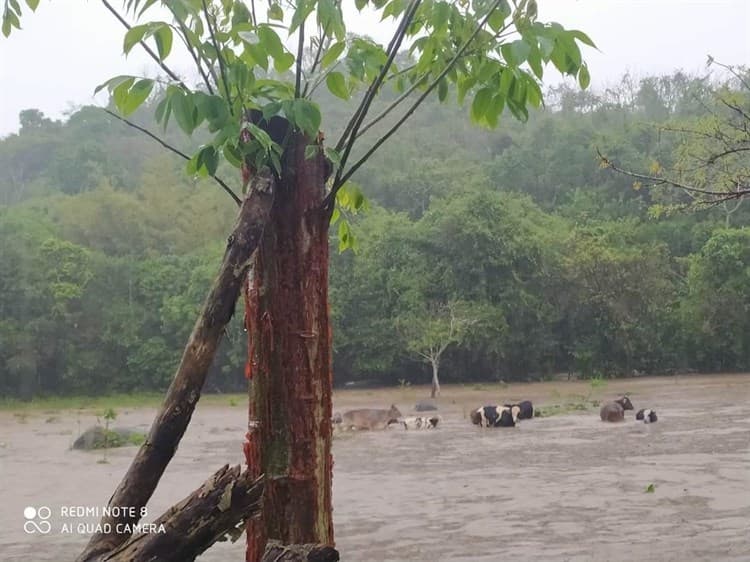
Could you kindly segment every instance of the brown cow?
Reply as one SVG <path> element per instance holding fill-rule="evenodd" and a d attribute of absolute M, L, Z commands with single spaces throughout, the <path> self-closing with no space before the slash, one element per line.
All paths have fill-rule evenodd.
<path fill-rule="evenodd" d="M 360 409 L 348 411 L 343 414 L 341 424 L 343 429 L 358 429 L 356 430 L 366 429 L 370 430 L 375 429 L 384 429 L 391 423 L 396 423 L 401 416 L 400 412 L 393 404 L 389 409 Z"/>
<path fill-rule="evenodd" d="M 602 421 L 613 422 L 624 421 L 624 410 L 634 410 L 633 405 L 627 396 L 623 396 L 611 402 L 609 402 L 603 405 L 600 410 L 600 416 Z"/>

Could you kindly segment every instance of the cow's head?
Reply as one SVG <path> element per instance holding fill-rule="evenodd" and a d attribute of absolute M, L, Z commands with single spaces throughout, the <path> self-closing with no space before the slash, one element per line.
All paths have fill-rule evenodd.
<path fill-rule="evenodd" d="M 623 410 L 633 410 L 634 408 L 630 400 L 627 396 L 623 396 L 614 401 L 622 406 Z"/>

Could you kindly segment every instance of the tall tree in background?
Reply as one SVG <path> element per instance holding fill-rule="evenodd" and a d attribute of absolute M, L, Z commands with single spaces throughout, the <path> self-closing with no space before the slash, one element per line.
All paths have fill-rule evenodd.
<path fill-rule="evenodd" d="M 266 475 L 262 517 L 249 523 L 247 560 L 260 560 L 267 538 L 289 543 L 334 543 L 331 510 L 331 337 L 328 300 L 328 224 L 336 223 L 341 248 L 354 244 L 345 213 L 361 208 L 364 198 L 349 180 L 434 92 L 444 102 L 454 86 L 460 104 L 470 95 L 472 121 L 493 129 L 505 110 L 525 122 L 529 108 L 542 104 L 541 79 L 548 62 L 586 87 L 590 77 L 578 44 L 594 45 L 584 33 L 538 21 L 536 0 L 485 0 L 452 2 L 429 0 L 355 0 L 355 7 L 380 20 L 391 20 L 395 29 L 387 46 L 369 38 L 348 35 L 345 17 L 349 6 L 338 0 L 271 1 L 261 10 L 252 2 L 221 0 L 126 0 L 122 14 L 105 0 L 106 8 L 127 28 L 123 44 L 126 54 L 140 44 L 154 59 L 165 74 L 166 87 L 155 91 L 155 79 L 119 75 L 104 84 L 123 120 L 152 95 L 157 96 L 156 122 L 166 127 L 171 118 L 187 135 L 205 125 L 214 137 L 193 155 L 185 155 L 189 173 L 213 177 L 242 208 L 221 272 L 199 318 L 162 409 L 148 437 L 110 503 L 140 508 L 149 498 L 183 434 L 199 396 L 208 365 L 236 300 L 261 228 L 265 227 L 247 287 L 246 314 L 250 343 L 246 373 L 251 380 L 249 429 L 245 449 L 250 472 Z M 320 129 L 322 117 L 312 95 L 322 86 L 344 101 L 357 94 L 356 108 L 334 145 L 326 148 Z M 201 83 L 191 88 L 167 65 L 176 35 L 193 60 Z M 244 200 L 215 175 L 222 159 L 242 173 Z M 128 536 L 102 534 L 94 536 L 82 560 L 118 547 Z M 369 115 L 373 100 L 389 85 L 401 94 L 377 116 Z M 6 0 L 2 28 L 4 35 L 19 27 L 20 5 Z M 408 49 L 407 62 L 395 64 L 401 48 Z M 27 0 L 28 7 L 36 9 L 39 0 Z"/>

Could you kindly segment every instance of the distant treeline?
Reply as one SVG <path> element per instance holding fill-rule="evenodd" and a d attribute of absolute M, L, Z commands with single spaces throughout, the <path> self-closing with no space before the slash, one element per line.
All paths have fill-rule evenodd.
<path fill-rule="evenodd" d="M 441 381 L 513 380 L 565 371 L 610 376 L 639 372 L 658 373 L 689 367 L 706 371 L 750 370 L 750 228 L 750 207 L 733 201 L 701 212 L 659 213 L 660 208 L 689 201 L 683 192 L 641 189 L 630 179 L 598 166 L 595 148 L 636 170 L 673 166 L 679 159 L 678 138 L 663 133 L 658 125 L 699 122 L 711 106 L 712 84 L 706 79 L 677 74 L 634 81 L 626 76 L 618 87 L 596 94 L 563 87 L 550 92 L 548 108 L 523 125 L 508 121 L 492 133 L 470 127 L 465 111 L 435 104 L 420 115 L 355 178 L 370 201 L 370 210 L 350 218 L 358 253 L 337 251 L 336 228 L 332 229 L 331 295 L 336 383 L 361 380 L 429 382 L 429 371 L 421 356 L 438 342 L 451 341 L 441 357 Z M 84 107 L 60 123 L 34 110 L 24 111 L 20 133 L 0 140 L 0 392 L 5 396 L 163 389 L 169 382 L 200 305 L 218 265 L 237 208 L 212 182 L 185 177 L 184 162 L 162 153 L 159 146 L 95 108 Z M 238 310 L 209 378 L 208 391 L 244 389 L 243 366 L 247 344 Z M 335 138 L 340 101 L 322 98 L 330 138 Z M 169 130 L 166 137 L 177 146 L 199 141 Z M 139 124 L 149 125 L 151 108 L 135 115 Z M 232 168 L 221 173 L 236 185 Z M 459 336 L 445 335 L 459 325 Z"/>

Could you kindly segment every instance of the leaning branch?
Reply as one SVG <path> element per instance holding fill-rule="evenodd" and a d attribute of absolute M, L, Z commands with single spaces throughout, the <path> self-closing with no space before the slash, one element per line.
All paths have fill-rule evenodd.
<path fill-rule="evenodd" d="M 202 4 L 208 29 L 216 54 L 218 62 L 223 85 L 228 104 L 230 114 L 234 114 L 229 86 L 223 57 L 216 38 L 215 25 L 215 19 L 213 26 L 211 20 L 211 16 L 209 12 L 206 0 L 202 0 Z"/>
<path fill-rule="evenodd" d="M 471 44 L 479 33 L 484 27 L 491 16 L 503 0 L 495 0 L 486 15 L 443 70 L 430 84 L 426 89 L 409 108 L 399 121 L 374 144 L 363 157 L 358 160 L 347 172 L 334 183 L 331 192 L 335 198 L 335 192 L 376 152 L 378 148 L 392 136 L 415 111 L 439 84 L 442 79 L 447 75 Z"/>
<path fill-rule="evenodd" d="M 133 525 L 139 521 L 141 508 L 147 504 L 186 430 L 200 396 L 209 369 L 226 328 L 232 317 L 250 264 L 250 258 L 258 245 L 270 213 L 276 181 L 273 175 L 267 168 L 253 177 L 248 195 L 242 205 L 236 225 L 229 239 L 219 273 L 204 303 L 184 351 L 176 373 L 147 437 L 109 501 L 109 507 L 129 507 L 117 516 L 106 515 L 101 521 L 102 532 L 95 533 L 77 562 L 88 562 L 115 549 L 129 538 L 129 534 L 120 532 L 124 525 Z"/>
<path fill-rule="evenodd" d="M 344 149 L 332 184 L 332 188 L 322 204 L 332 213 L 337 192 L 345 182 L 341 180 L 342 172 L 356 140 L 360 128 L 369 110 L 370 105 L 383 82 L 396 56 L 404 38 L 422 0 L 412 0 L 391 40 L 387 50 L 387 60 L 376 77 L 370 85 L 357 109 L 347 125 L 336 146 L 337 151 Z"/>
<path fill-rule="evenodd" d="M 156 560 L 163 562 L 181 562 L 192 561 L 214 544 L 228 537 L 235 541 L 244 530 L 247 520 L 259 513 L 262 505 L 263 478 L 253 479 L 249 471 L 241 472 L 240 466 L 230 467 L 226 464 L 189 496 L 170 508 L 153 522 L 152 532 L 143 533 L 133 536 L 122 545 L 90 562 L 141 562 Z M 165 528 L 160 532 L 162 524 Z"/>
<path fill-rule="evenodd" d="M 341 168 L 344 166 L 356 138 L 358 130 L 362 123 L 376 94 L 389 70 L 411 23 L 421 0 L 412 0 L 392 38 L 387 50 L 387 60 L 376 77 L 370 85 L 357 109 L 345 128 L 335 148 L 337 151 L 344 150 L 334 186 L 340 178 Z"/>
<path fill-rule="evenodd" d="M 299 98 L 301 94 L 302 66 L 302 61 L 304 53 L 305 31 L 305 21 L 303 20 L 300 24 L 299 28 L 298 47 L 296 64 L 295 87 L 295 98 Z"/>
<path fill-rule="evenodd" d="M 603 167 L 611 169 L 623 175 L 647 182 L 654 186 L 665 185 L 681 189 L 692 195 L 701 195 L 718 199 L 706 201 L 699 201 L 701 204 L 714 203 L 740 198 L 750 194 L 750 186 L 743 186 L 738 184 L 736 189 L 732 191 L 721 191 L 699 188 L 668 178 L 644 174 L 621 168 L 616 165 L 609 159 L 600 152 L 597 147 L 597 154 L 601 162 Z"/>
<path fill-rule="evenodd" d="M 188 161 L 191 159 L 188 155 L 182 152 L 178 149 L 170 145 L 146 129 L 128 120 L 105 108 L 100 108 L 109 115 L 119 120 L 129 126 L 145 134 L 167 149 Z M 233 190 L 221 179 L 214 175 L 211 176 L 234 201 L 239 207 L 242 203 L 241 200 Z"/>

